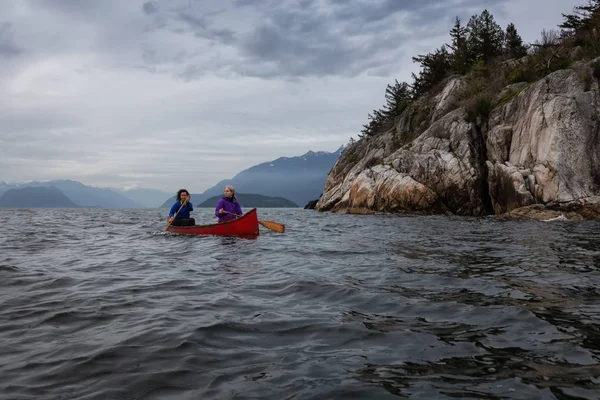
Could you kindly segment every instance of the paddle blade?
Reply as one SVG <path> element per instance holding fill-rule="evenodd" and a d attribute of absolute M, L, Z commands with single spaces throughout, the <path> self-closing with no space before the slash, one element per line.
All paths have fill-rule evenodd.
<path fill-rule="evenodd" d="M 269 229 L 280 233 L 284 233 L 286 227 L 282 224 L 270 221 L 260 221 L 259 219 L 258 223 Z"/>

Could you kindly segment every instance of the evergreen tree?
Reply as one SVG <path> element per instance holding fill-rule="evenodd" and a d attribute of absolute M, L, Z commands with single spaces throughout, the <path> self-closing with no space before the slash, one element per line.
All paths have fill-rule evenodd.
<path fill-rule="evenodd" d="M 461 25 L 460 18 L 456 17 L 454 26 L 449 33 L 452 40 L 451 44 L 447 45 L 452 51 L 451 61 L 452 67 L 452 71 L 461 75 L 466 74 L 469 70 L 471 62 L 472 61 L 470 56 L 467 44 L 468 34 L 467 28 Z"/>
<path fill-rule="evenodd" d="M 386 101 L 386 105 L 384 109 L 384 114 L 389 118 L 394 118 L 400 115 L 410 103 L 412 95 L 409 85 L 405 82 L 400 83 L 395 79 L 395 84 L 387 86 L 385 94 Z"/>
<path fill-rule="evenodd" d="M 509 57 L 514 58 L 519 58 L 524 56 L 527 54 L 527 50 L 523 43 L 522 39 L 518 33 L 516 28 L 513 23 L 510 23 L 506 29 L 504 45 L 505 52 Z"/>
<path fill-rule="evenodd" d="M 419 97 L 445 78 L 451 70 L 451 56 L 444 45 L 433 53 L 413 57 L 413 61 L 419 63 L 422 69 L 418 77 L 413 74 L 413 78 L 415 82 L 412 87 L 413 97 Z"/>
<path fill-rule="evenodd" d="M 412 99 L 414 100 L 418 99 L 419 96 L 426 91 L 424 82 L 422 78 L 421 79 L 421 74 L 420 72 L 418 76 L 414 73 L 411 74 L 411 75 L 413 83 L 410 85 L 410 89 L 413 95 Z"/>
<path fill-rule="evenodd" d="M 470 54 L 476 59 L 481 59 L 484 63 L 488 63 L 492 59 L 502 53 L 504 38 L 504 33 L 500 26 L 495 21 L 493 17 L 488 10 L 484 10 L 479 16 L 473 15 L 467 25 L 469 31 L 468 44 Z"/>
<path fill-rule="evenodd" d="M 360 137 L 365 136 L 369 137 L 381 132 L 386 128 L 386 122 L 388 120 L 381 110 L 374 110 L 373 113 L 368 115 L 369 122 L 365 125 L 363 125 L 363 130 L 362 128 Z"/>
<path fill-rule="evenodd" d="M 566 21 L 559 25 L 565 35 L 574 35 L 583 38 L 587 38 L 591 37 L 597 40 L 598 34 L 596 28 L 600 28 L 600 0 L 588 0 L 588 5 L 574 7 L 574 11 L 573 14 L 561 14 Z"/>

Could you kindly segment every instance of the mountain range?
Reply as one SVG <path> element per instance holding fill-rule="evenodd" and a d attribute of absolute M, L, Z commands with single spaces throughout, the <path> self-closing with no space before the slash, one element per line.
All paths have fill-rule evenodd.
<path fill-rule="evenodd" d="M 279 197 L 271 197 L 254 194 L 241 193 L 237 193 L 236 196 L 240 205 L 244 208 L 270 208 L 274 207 L 281 208 L 295 208 L 299 207 L 297 204 L 287 199 Z M 195 207 L 200 208 L 207 207 L 210 208 L 214 208 L 218 201 L 223 196 L 220 195 L 209 198 Z"/>
<path fill-rule="evenodd" d="M 192 202 L 199 204 L 210 197 L 222 195 L 224 186 L 229 185 L 234 186 L 236 192 L 257 193 L 265 196 L 280 197 L 288 199 L 302 207 L 311 200 L 318 199 L 323 190 L 326 177 L 338 159 L 344 148 L 343 146 L 334 152 L 327 152 L 321 151 L 317 152 L 309 151 L 301 156 L 291 157 L 283 157 L 256 165 L 240 172 L 232 178 L 223 180 L 201 193 L 192 193 Z M 172 196 L 160 206 L 169 207 L 175 202 L 175 196 Z"/>
<path fill-rule="evenodd" d="M 78 206 L 60 190 L 53 186 L 48 187 L 28 187 L 17 189 L 8 189 L 0 198 L 0 207 L 13 208 L 33 208 L 37 207 L 54 208 L 74 208 Z"/>
<path fill-rule="evenodd" d="M 155 208 L 162 203 L 173 194 L 162 190 L 155 189 L 141 188 L 134 188 L 130 189 L 112 189 L 123 196 L 144 207 L 151 208 Z"/>
<path fill-rule="evenodd" d="M 199 204 L 214 196 L 221 196 L 225 185 L 232 184 L 238 193 L 242 192 L 277 198 L 292 202 L 285 205 L 294 204 L 302 206 L 311 200 L 317 199 L 322 192 L 326 177 L 343 150 L 343 146 L 334 152 L 310 151 L 298 157 L 283 157 L 256 165 L 242 171 L 230 179 L 222 180 L 212 187 L 199 194 L 192 194 L 194 204 Z M 174 202 L 174 194 L 156 189 L 122 189 L 93 187 L 71 180 L 53 180 L 45 182 L 10 183 L 0 182 L 0 198 L 10 190 L 29 188 L 55 188 L 57 191 L 49 191 L 40 190 L 29 193 L 18 191 L 11 194 L 7 204 L 19 203 L 22 207 L 29 201 L 22 196 L 33 196 L 37 199 L 35 203 L 37 207 L 51 207 L 57 204 L 71 204 L 82 207 L 123 208 L 141 208 L 170 207 Z M 70 201 L 59 200 L 58 191 L 63 195 Z M 49 196 L 47 204 L 43 205 L 44 193 Z"/>
<path fill-rule="evenodd" d="M 143 208 L 144 206 L 121 194 L 115 189 L 94 187 L 85 185 L 79 182 L 71 180 L 54 180 L 45 182 L 37 182 L 37 181 L 26 183 L 9 184 L 5 182 L 0 182 L 0 196 L 12 189 L 19 189 L 37 187 L 53 187 L 59 190 L 75 204 L 82 207 L 124 208 Z"/>

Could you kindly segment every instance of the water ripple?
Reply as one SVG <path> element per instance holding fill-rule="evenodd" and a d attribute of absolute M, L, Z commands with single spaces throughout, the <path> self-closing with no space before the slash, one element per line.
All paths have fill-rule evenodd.
<path fill-rule="evenodd" d="M 96 209 L 0 210 L 5 234 L 0 239 L 0 393 L 7 399 L 221 399 L 225 398 L 330 399 L 379 399 L 403 397 L 414 399 L 472 398 L 485 399 L 598 399 L 600 395 L 600 224 L 595 222 L 559 223 L 499 221 L 493 218 L 339 215 L 301 210 L 259 210 L 261 219 L 286 223 L 286 234 L 264 231 L 254 240 L 231 237 L 193 237 L 164 233 L 164 210 L 112 210 Z M 212 209 L 197 210 L 197 221 L 212 221 Z"/>

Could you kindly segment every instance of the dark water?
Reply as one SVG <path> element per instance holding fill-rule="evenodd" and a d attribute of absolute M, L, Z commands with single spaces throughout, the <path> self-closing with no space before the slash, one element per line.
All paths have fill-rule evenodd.
<path fill-rule="evenodd" d="M 259 218 L 285 223 L 285 235 L 263 230 L 256 240 L 216 237 L 190 237 L 162 234 L 165 213 L 158 210 L 0 210 L 0 397 L 4 399 L 382 399 L 403 397 L 413 399 L 598 399 L 600 394 L 600 226 L 599 222 L 502 222 L 495 219 L 334 215 L 302 210 L 259 210 Z M 211 210 L 196 212 L 197 221 L 209 221 Z"/>

